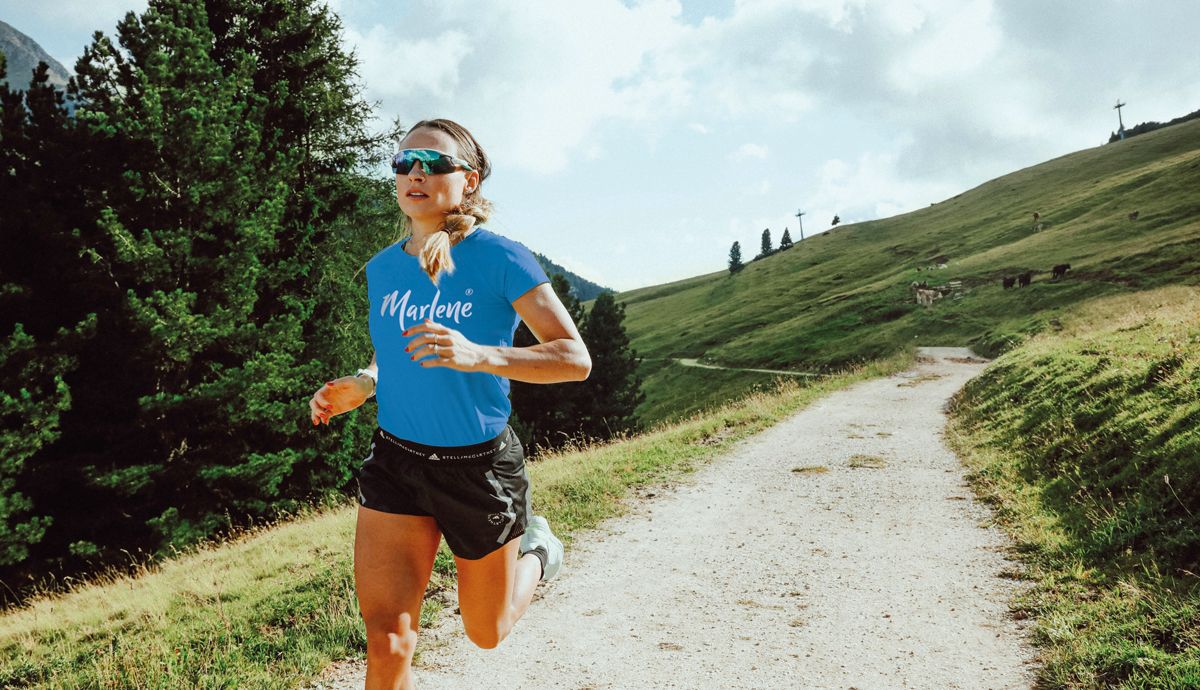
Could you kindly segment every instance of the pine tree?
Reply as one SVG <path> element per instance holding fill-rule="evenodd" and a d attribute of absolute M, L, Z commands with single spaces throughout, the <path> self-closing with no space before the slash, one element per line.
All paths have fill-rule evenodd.
<path fill-rule="evenodd" d="M 762 232 L 761 256 L 764 257 L 770 256 L 774 251 L 772 247 L 772 242 L 769 227 Z"/>
<path fill-rule="evenodd" d="M 34 69 L 28 90 L 12 90 L 6 83 L 6 58 L 0 52 L 0 179 L 0 207 L 5 211 L 0 227 L 0 372 L 0 569 L 26 561 L 54 522 L 53 507 L 31 493 L 33 458 L 60 438 L 62 416 L 71 406 L 71 394 L 62 377 L 78 364 L 72 355 L 80 350 L 93 331 L 95 320 L 77 300 L 64 300 L 64 286 L 82 278 L 87 267 L 76 267 L 78 247 L 70 230 L 78 222 L 71 201 L 78 188 L 79 162 L 71 159 L 76 147 L 62 93 L 48 83 L 48 66 L 43 61 Z M 60 476 L 68 474 L 71 468 L 60 468 Z"/>
<path fill-rule="evenodd" d="M 531 456 L 543 448 L 556 447 L 577 432 L 581 406 L 579 381 L 550 384 L 538 384 L 512 380 L 510 390 L 513 413 L 511 424 Z M 552 287 L 582 334 L 586 320 L 584 308 L 573 294 L 567 277 L 554 272 L 550 275 Z M 539 342 L 522 320 L 514 335 L 513 347 L 528 347 Z"/>
<path fill-rule="evenodd" d="M 789 230 L 785 226 L 785 229 L 780 241 L 780 250 L 785 250 L 790 248 L 793 246 L 793 242 L 790 236 Z"/>
<path fill-rule="evenodd" d="M 355 60 L 341 51 L 336 18 L 312 1 L 266 2 L 152 0 L 141 17 L 129 12 L 118 25 L 119 48 L 98 31 L 77 65 L 69 90 L 78 105 L 78 142 L 71 167 L 82 170 L 80 185 L 64 187 L 91 222 L 78 224 L 76 264 L 61 269 L 57 287 L 41 285 L 32 296 L 40 309 L 81 304 L 98 316 L 95 338 L 78 355 L 78 367 L 56 366 L 72 396 L 61 421 L 61 438 L 25 456 L 34 506 L 54 506 L 55 523 L 31 561 L 55 567 L 78 567 L 85 556 L 111 560 L 123 548 L 145 547 L 163 553 L 254 516 L 271 515 L 348 486 L 358 448 L 364 446 L 372 425 L 358 413 L 347 415 L 344 432 L 318 434 L 308 422 L 307 400 L 323 381 L 369 362 L 360 263 L 380 248 L 379 229 L 356 221 L 395 215 L 394 192 L 358 174 L 396 132 L 370 137 L 364 132 L 370 109 L 353 90 Z M 1 391 L 30 366 L 5 358 Z"/>
<path fill-rule="evenodd" d="M 730 249 L 729 260 L 729 270 L 731 275 L 741 270 L 744 266 L 742 262 L 740 244 L 739 242 L 735 241 Z"/>
<path fill-rule="evenodd" d="M 839 224 L 840 222 L 840 217 L 836 214 L 831 221 L 831 226 L 835 226 Z"/>
<path fill-rule="evenodd" d="M 587 380 L 565 385 L 578 391 L 576 399 L 579 403 L 577 426 L 579 432 L 586 437 L 606 439 L 618 433 L 636 429 L 635 409 L 646 397 L 640 390 L 642 381 L 637 373 L 638 363 L 636 352 L 629 347 L 630 343 L 623 324 L 625 313 L 624 306 L 617 303 L 611 292 L 604 292 L 597 297 L 585 320 L 582 335 L 592 360 L 592 370 Z"/>

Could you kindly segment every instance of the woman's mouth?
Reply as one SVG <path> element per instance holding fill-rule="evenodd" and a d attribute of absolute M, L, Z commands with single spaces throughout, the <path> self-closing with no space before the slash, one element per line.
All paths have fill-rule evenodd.
<path fill-rule="evenodd" d="M 426 194 L 419 192 L 411 191 L 406 194 L 406 196 L 411 199 L 415 199 L 419 200 L 429 198 Z"/>

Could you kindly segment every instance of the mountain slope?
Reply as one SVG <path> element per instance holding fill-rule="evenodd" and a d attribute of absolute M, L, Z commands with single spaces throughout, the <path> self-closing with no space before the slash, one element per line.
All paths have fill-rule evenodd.
<path fill-rule="evenodd" d="M 0 51 L 5 54 L 7 60 L 5 81 L 12 89 L 27 90 L 33 71 L 40 60 L 46 62 L 49 68 L 49 83 L 61 89 L 65 89 L 70 74 L 59 62 L 52 57 L 34 40 L 5 22 L 0 21 Z"/>
<path fill-rule="evenodd" d="M 541 253 L 533 252 L 536 259 L 548 274 L 558 273 L 563 275 L 571 286 L 574 296 L 581 301 L 585 301 L 594 299 L 603 292 L 614 292 L 610 288 L 606 288 L 584 278 L 559 265 Z"/>
<path fill-rule="evenodd" d="M 788 250 L 752 263 L 734 277 L 723 271 L 618 294 L 617 300 L 626 305 L 626 327 L 643 364 L 648 401 L 637 413 L 646 423 L 680 415 L 718 401 L 695 393 L 709 374 L 673 365 L 671 357 L 691 357 L 728 366 L 823 371 L 886 355 L 917 345 L 968 345 L 985 355 L 997 355 L 1046 326 L 1081 300 L 1107 294 L 1200 280 L 1200 121 L 1192 121 L 1117 143 L 1073 153 L 993 180 L 928 208 L 882 220 L 845 226 L 811 237 Z M 909 283 L 927 279 L 931 286 L 962 280 L 962 299 L 943 299 L 926 308 L 916 304 Z M 1001 278 L 1033 270 L 1033 283 L 1025 288 L 1002 289 Z M 1050 281 L 1051 266 L 1070 262 L 1072 270 L 1060 281 Z M 742 377 L 745 388 L 763 382 L 758 377 Z M 924 270 L 936 261 L 946 263 L 945 269 Z M 1042 228 L 1037 230 L 1031 217 L 1040 212 Z"/>

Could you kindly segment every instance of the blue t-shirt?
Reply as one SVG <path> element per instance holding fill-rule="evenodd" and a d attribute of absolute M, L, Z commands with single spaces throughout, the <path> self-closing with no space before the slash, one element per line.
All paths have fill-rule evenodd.
<path fill-rule="evenodd" d="M 511 303 L 548 278 L 530 250 L 522 244 L 478 226 L 450 249 L 455 268 L 453 273 L 442 271 L 437 288 L 419 265 L 418 258 L 405 252 L 406 241 L 386 247 L 368 261 L 366 270 L 370 308 L 369 328 L 378 367 L 377 401 L 379 426 L 395 436 L 430 445 L 457 446 L 479 443 L 499 436 L 511 414 L 510 379 L 483 372 L 466 372 L 443 366 L 422 367 L 404 348 L 421 333 L 405 337 L 400 334 L 428 318 L 460 332 L 475 344 L 510 347 L 520 318 Z M 422 361 L 436 356 L 431 353 L 421 357 Z"/>

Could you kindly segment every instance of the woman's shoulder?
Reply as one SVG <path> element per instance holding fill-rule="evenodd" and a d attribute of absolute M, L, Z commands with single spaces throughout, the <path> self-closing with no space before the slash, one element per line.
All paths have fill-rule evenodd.
<path fill-rule="evenodd" d="M 376 266 L 382 261 L 386 260 L 389 255 L 396 251 L 403 251 L 402 245 L 405 238 L 404 238 L 384 247 L 378 251 L 365 263 L 368 268 Z"/>
<path fill-rule="evenodd" d="M 523 255 L 532 253 L 527 246 L 516 240 L 500 234 L 481 226 L 475 230 L 473 234 L 478 234 L 477 244 L 482 247 L 509 255 Z"/>

